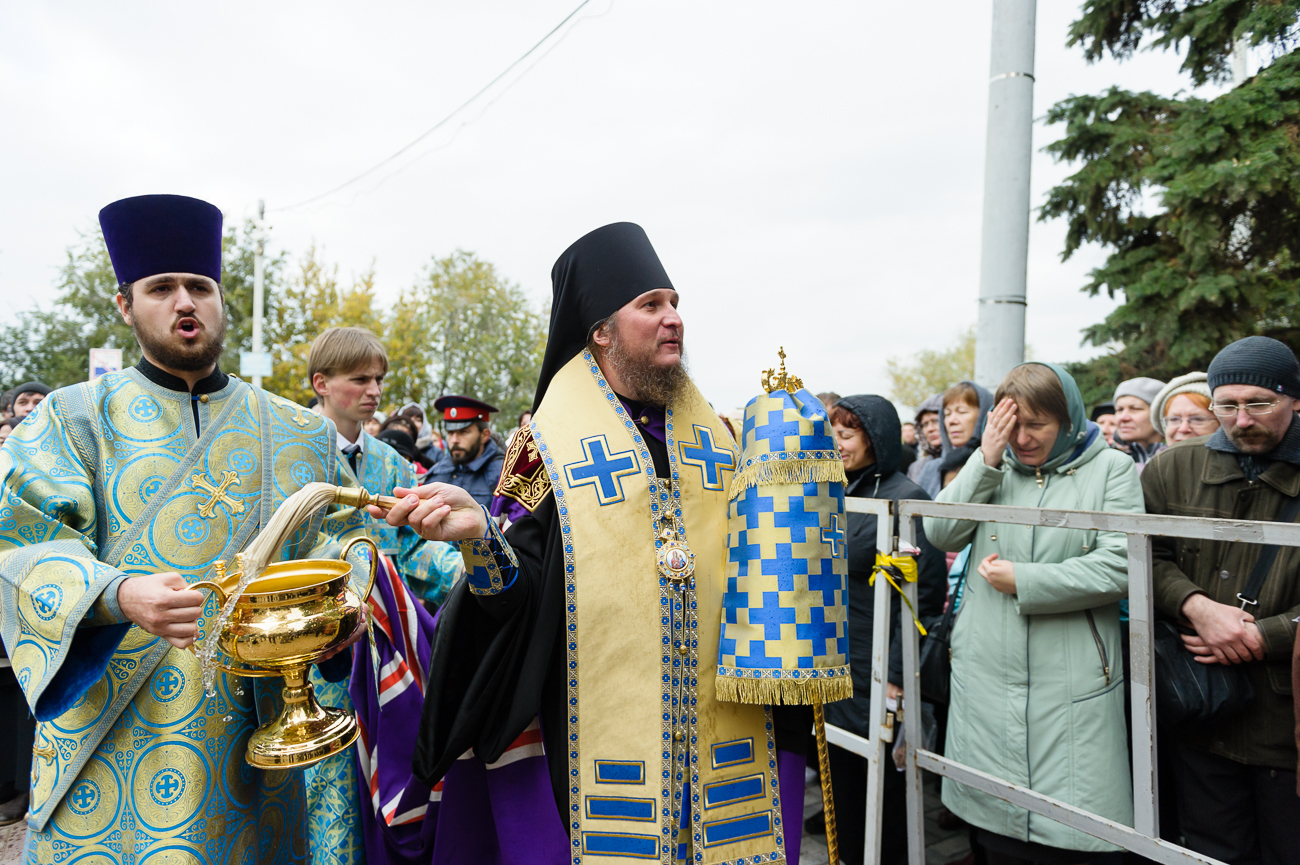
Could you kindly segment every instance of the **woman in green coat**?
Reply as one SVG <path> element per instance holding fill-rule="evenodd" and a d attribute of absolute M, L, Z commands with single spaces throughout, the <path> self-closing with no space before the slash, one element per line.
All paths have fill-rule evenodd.
<path fill-rule="evenodd" d="M 1126 742 L 1118 602 L 1128 594 L 1125 534 L 925 518 L 925 534 L 938 548 L 956 552 L 971 543 L 970 568 L 952 638 L 951 702 L 945 751 L 950 759 L 1124 824 L 1133 825 L 1132 789 Z M 1000 384 L 981 445 L 937 501 L 1142 513 L 1144 500 L 1133 461 L 1108 446 L 1096 425 L 1087 421 L 1079 389 L 1070 375 L 1055 365 L 1028 363 L 1014 368 Z M 985 849 L 989 862 L 1083 863 L 1118 848 L 1056 822 L 945 778 L 943 804 L 975 828 L 975 842 Z"/>

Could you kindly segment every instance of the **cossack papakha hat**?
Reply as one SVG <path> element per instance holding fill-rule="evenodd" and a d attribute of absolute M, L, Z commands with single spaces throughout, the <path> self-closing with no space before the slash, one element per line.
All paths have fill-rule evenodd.
<path fill-rule="evenodd" d="M 724 596 L 716 687 L 719 700 L 764 704 L 803 704 L 841 700 L 853 696 L 848 653 L 844 487 L 847 480 L 824 405 L 795 378 L 785 374 L 783 362 L 780 376 L 764 375 L 772 389 L 752 399 L 746 407 L 741 438 L 742 460 L 732 485 L 729 510 L 727 582 Z"/>
<path fill-rule="evenodd" d="M 190 273 L 208 277 L 219 283 L 221 279 L 222 212 L 216 206 L 198 199 L 179 195 L 155 194 L 121 199 L 106 206 L 99 213 L 100 224 L 119 285 L 126 285 L 147 277 L 164 273 Z"/>

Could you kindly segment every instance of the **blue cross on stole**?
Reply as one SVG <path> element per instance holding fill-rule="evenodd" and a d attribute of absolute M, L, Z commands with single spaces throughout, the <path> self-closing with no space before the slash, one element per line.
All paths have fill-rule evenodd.
<path fill-rule="evenodd" d="M 692 442 L 680 441 L 678 445 L 682 464 L 698 467 L 702 473 L 704 489 L 714 491 L 724 491 L 722 471 L 735 471 L 736 466 L 735 455 L 729 448 L 717 448 L 714 444 L 712 430 L 705 425 L 693 424 L 696 441 Z"/>
<path fill-rule="evenodd" d="M 611 453 L 606 438 L 603 434 L 580 439 L 586 459 L 581 461 L 565 465 L 564 470 L 569 489 L 590 485 L 595 486 L 600 506 L 622 502 L 625 498 L 622 486 L 622 477 L 641 474 L 641 468 L 634 449 L 618 453 Z"/>

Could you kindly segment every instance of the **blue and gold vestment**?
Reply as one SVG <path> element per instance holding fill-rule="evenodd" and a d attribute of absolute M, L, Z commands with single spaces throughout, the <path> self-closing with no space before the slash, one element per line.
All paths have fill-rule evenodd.
<path fill-rule="evenodd" d="M 306 769 L 305 778 L 308 812 L 308 839 L 313 865 L 364 865 L 365 855 L 360 807 L 369 807 L 369 793 L 362 802 L 353 748 Z M 367 517 L 366 531 L 401 574 L 416 597 L 440 604 L 464 569 L 460 550 L 451 544 L 424 540 L 409 526 L 393 527 L 384 520 Z M 363 443 L 357 474 L 361 487 L 379 495 L 391 495 L 395 487 L 412 488 L 418 484 L 410 463 L 389 446 L 362 430 Z M 348 678 L 328 682 L 316 667 L 311 668 L 311 679 L 321 704 L 352 710 Z"/>
<path fill-rule="evenodd" d="M 276 688 L 255 688 L 250 680 L 218 674 L 214 697 L 204 696 L 198 659 L 129 623 L 116 603 L 116 584 L 132 575 L 176 571 L 190 583 L 211 578 L 214 562 L 233 559 L 290 494 L 313 480 L 352 485 L 351 474 L 340 469 L 332 424 L 324 418 L 232 377 L 220 391 L 196 398 L 197 427 L 189 393 L 166 390 L 133 369 L 53 392 L 0 449 L 0 632 L 37 722 L 26 863 L 204 863 L 286 863 L 307 861 L 302 775 L 297 772 L 261 772 L 245 764 L 246 741 L 259 721 L 277 710 Z M 365 516 L 349 509 L 318 515 L 291 537 L 280 554 L 286 558 L 328 555 L 337 542 L 364 530 Z M 216 614 L 216 601 L 208 598 L 204 617 Z M 365 568 L 353 568 L 359 588 Z"/>

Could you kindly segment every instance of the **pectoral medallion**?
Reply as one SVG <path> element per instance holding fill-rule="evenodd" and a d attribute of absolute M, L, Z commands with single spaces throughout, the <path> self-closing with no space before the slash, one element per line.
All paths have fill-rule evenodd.
<path fill-rule="evenodd" d="M 685 544 L 674 541 L 663 545 L 658 551 L 658 566 L 660 574 L 675 582 L 679 582 L 689 579 L 694 573 L 694 554 Z"/>
<path fill-rule="evenodd" d="M 694 555 L 681 533 L 677 532 L 670 517 L 666 513 L 658 533 L 660 544 L 657 553 L 657 564 L 660 575 L 674 582 L 682 582 L 690 579 L 694 572 Z"/>

